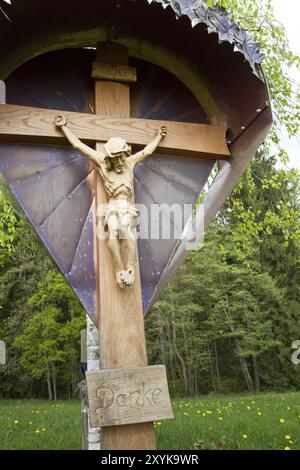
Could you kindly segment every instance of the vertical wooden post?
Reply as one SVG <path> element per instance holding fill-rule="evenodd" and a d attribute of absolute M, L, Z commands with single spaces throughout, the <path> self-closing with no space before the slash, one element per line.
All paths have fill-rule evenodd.
<path fill-rule="evenodd" d="M 97 239 L 96 245 L 97 291 L 97 301 L 101 368 L 122 368 L 146 366 L 147 360 L 141 290 L 138 266 L 138 260 L 136 264 L 137 279 L 133 289 L 120 289 L 115 280 L 115 273 L 113 261 L 106 240 Z M 105 450 L 122 450 L 155 449 L 155 441 L 153 423 L 138 424 L 109 427 L 103 429 L 102 443 Z M 117 118 L 125 118 L 130 117 L 130 93 L 129 84 L 103 80 L 95 80 L 95 112 L 100 115 L 111 116 Z M 97 53 L 96 62 L 124 65 L 128 65 L 128 52 L 126 48 L 114 43 L 99 43 Z M 97 174 L 96 193 L 96 207 L 107 202 L 107 197 L 100 176 Z"/>

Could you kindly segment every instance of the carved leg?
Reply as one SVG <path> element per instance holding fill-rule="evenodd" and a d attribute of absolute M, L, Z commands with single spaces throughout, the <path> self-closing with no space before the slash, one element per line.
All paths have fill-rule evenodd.
<path fill-rule="evenodd" d="M 118 227 L 118 220 L 115 215 L 111 215 L 108 219 L 108 229 L 109 235 L 108 246 L 110 250 L 112 256 L 114 260 L 116 275 L 116 280 L 119 286 L 122 288 L 126 287 L 126 283 L 124 283 L 124 277 L 125 273 L 124 264 L 122 260 L 120 248 L 119 232 Z"/>
<path fill-rule="evenodd" d="M 133 224 L 132 216 L 128 213 L 125 219 L 126 221 L 126 236 L 124 240 L 124 245 L 125 243 L 127 253 L 126 274 L 125 280 L 126 284 L 130 287 L 134 284 L 135 280 L 135 274 L 136 252 L 136 239 L 134 231 Z"/>
<path fill-rule="evenodd" d="M 126 240 L 127 252 L 128 255 L 127 262 L 126 266 L 127 280 L 130 285 L 133 285 L 135 281 L 135 272 L 136 252 L 136 242 L 135 238 L 130 238 Z"/>

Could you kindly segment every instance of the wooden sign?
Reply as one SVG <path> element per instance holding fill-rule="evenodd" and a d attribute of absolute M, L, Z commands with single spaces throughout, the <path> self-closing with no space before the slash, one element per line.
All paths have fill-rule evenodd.
<path fill-rule="evenodd" d="M 101 427 L 123 425 L 169 419 L 173 419 L 173 414 L 171 406 L 167 383 L 165 366 L 157 366 L 141 367 L 126 369 L 110 369 L 98 371 L 86 372 L 88 390 L 89 404 L 91 423 L 93 427 Z"/>
<path fill-rule="evenodd" d="M 6 346 L 4 342 L 5 341 L 0 341 L 0 365 L 5 365 L 6 363 Z"/>

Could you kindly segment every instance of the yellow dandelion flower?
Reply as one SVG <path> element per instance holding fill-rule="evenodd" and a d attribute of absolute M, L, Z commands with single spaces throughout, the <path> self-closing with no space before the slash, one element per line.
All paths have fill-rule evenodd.
<path fill-rule="evenodd" d="M 279 420 L 280 423 L 285 423 L 285 419 L 281 418 Z"/>
<path fill-rule="evenodd" d="M 202 416 L 206 416 L 206 413 L 203 413 Z"/>
<path fill-rule="evenodd" d="M 221 421 L 223 421 L 223 417 L 221 417 L 217 418 Z"/>
<path fill-rule="evenodd" d="M 35 433 L 40 433 L 40 430 L 38 429 L 36 429 Z"/>
<path fill-rule="evenodd" d="M 247 434 L 243 434 L 243 439 L 248 439 L 248 435 Z"/>
<path fill-rule="evenodd" d="M 42 428 L 42 432 L 45 432 L 45 428 Z"/>
<path fill-rule="evenodd" d="M 251 407 L 249 406 L 245 407 L 248 409 L 246 410 L 251 410 Z"/>
<path fill-rule="evenodd" d="M 290 447 L 287 446 L 283 449 L 286 451 L 290 451 L 291 450 Z"/>
<path fill-rule="evenodd" d="M 29 425 L 32 425 L 32 422 L 30 420 Z"/>
<path fill-rule="evenodd" d="M 208 410 L 205 412 L 208 414 L 212 414 L 212 411 Z"/>
<path fill-rule="evenodd" d="M 17 420 L 15 420 L 14 423 L 14 424 L 18 425 L 16 424 L 19 424 L 19 421 Z"/>
<path fill-rule="evenodd" d="M 287 440 L 291 440 L 292 439 L 290 435 L 285 435 L 285 439 Z"/>
<path fill-rule="evenodd" d="M 184 416 L 189 416 L 189 413 L 185 412 L 184 413 L 183 412 Z"/>
<path fill-rule="evenodd" d="M 261 417 L 262 413 L 260 411 L 257 413 L 259 417 L 260 415 Z"/>

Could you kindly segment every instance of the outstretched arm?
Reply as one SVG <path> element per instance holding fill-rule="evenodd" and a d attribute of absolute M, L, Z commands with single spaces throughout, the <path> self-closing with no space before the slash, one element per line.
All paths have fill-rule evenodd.
<path fill-rule="evenodd" d="M 100 159 L 104 158 L 104 154 L 103 157 L 100 152 L 98 152 L 90 147 L 81 142 L 67 127 L 67 120 L 62 114 L 58 114 L 55 119 L 55 123 L 57 127 L 61 128 L 69 142 L 74 148 L 76 150 L 80 152 L 92 161 L 98 164 Z"/>
<path fill-rule="evenodd" d="M 134 165 L 142 161 L 149 156 L 152 155 L 161 141 L 167 134 L 167 127 L 165 126 L 161 126 L 158 131 L 157 135 L 151 143 L 146 146 L 143 150 L 137 153 L 128 159 L 128 161 L 132 163 Z"/>

